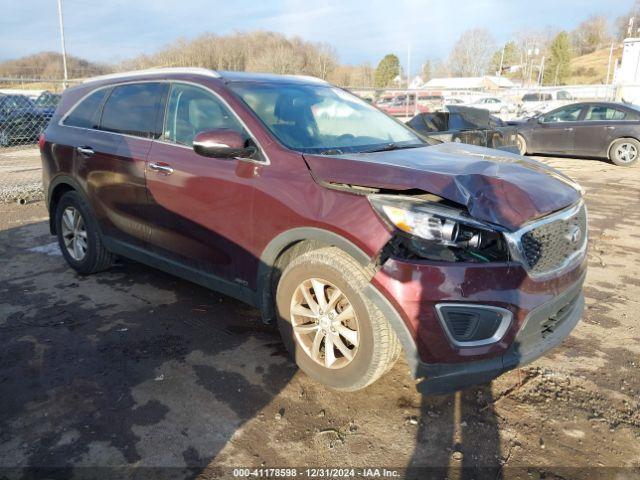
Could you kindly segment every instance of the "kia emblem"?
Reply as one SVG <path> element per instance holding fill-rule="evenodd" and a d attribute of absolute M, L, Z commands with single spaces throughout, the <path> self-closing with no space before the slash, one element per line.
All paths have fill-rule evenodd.
<path fill-rule="evenodd" d="M 570 230 L 567 235 L 566 238 L 573 244 L 577 244 L 580 240 L 582 237 L 582 231 L 579 225 L 574 225 Z"/>

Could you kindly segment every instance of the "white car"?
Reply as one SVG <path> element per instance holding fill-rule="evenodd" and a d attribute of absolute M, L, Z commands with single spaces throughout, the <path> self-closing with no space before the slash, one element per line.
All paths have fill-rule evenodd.
<path fill-rule="evenodd" d="M 565 90 L 556 90 L 558 91 L 536 92 L 528 93 L 523 96 L 518 109 L 519 116 L 533 116 L 537 114 L 544 113 L 556 108 L 575 101 L 575 97 Z"/>
<path fill-rule="evenodd" d="M 485 97 L 477 100 L 468 106 L 470 106 L 487 110 L 491 113 L 499 113 L 503 114 L 515 112 L 516 106 L 512 103 L 503 101 L 499 98 L 495 97 Z"/>

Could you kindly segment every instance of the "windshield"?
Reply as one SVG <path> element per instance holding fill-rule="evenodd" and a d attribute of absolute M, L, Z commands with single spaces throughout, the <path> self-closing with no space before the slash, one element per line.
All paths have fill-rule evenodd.
<path fill-rule="evenodd" d="M 359 98 L 340 89 L 331 86 L 248 83 L 233 83 L 228 86 L 247 104 L 280 142 L 289 148 L 306 153 L 350 152 L 367 151 L 381 145 L 392 145 L 396 148 L 403 148 L 426 145 L 419 137 L 405 126 L 378 110 Z"/>

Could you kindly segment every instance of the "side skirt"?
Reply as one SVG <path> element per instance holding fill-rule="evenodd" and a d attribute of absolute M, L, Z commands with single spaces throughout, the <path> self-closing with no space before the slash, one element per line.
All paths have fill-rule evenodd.
<path fill-rule="evenodd" d="M 192 282 L 236 299 L 255 307 L 259 306 L 258 305 L 256 292 L 247 287 L 233 283 L 233 282 L 175 261 L 164 258 L 157 254 L 136 246 L 105 236 L 102 239 L 106 248 L 113 253 L 130 259 Z"/>

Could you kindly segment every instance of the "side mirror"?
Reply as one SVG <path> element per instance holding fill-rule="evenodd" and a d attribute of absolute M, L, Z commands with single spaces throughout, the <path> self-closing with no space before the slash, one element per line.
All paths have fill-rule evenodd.
<path fill-rule="evenodd" d="M 193 140 L 193 150 L 198 154 L 203 156 L 229 159 L 236 158 L 244 158 L 251 157 L 257 149 L 253 146 L 245 147 L 245 140 L 242 135 L 233 130 L 227 129 L 217 129 L 198 133 Z"/>

